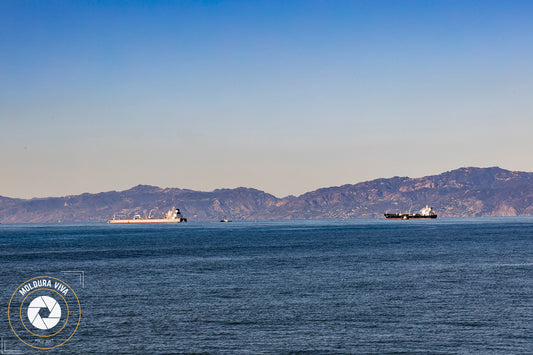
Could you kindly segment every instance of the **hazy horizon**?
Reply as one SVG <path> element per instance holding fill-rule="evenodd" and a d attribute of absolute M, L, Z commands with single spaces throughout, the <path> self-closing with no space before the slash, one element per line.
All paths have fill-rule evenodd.
<path fill-rule="evenodd" d="M 533 48 L 531 44 L 533 2 L 523 1 L 370 2 L 366 1 L 272 1 L 168 2 L 164 1 L 82 2 L 5 1 L 0 3 L 1 38 L 0 137 L 2 177 L 0 196 L 23 198 L 73 195 L 127 189 L 140 184 L 206 191 L 243 186 L 258 189 L 280 197 L 300 194 L 320 188 L 395 176 L 422 177 L 467 166 L 486 167 L 498 166 L 514 171 L 533 171 L 533 162 L 525 153 L 532 150 L 533 113 Z"/>

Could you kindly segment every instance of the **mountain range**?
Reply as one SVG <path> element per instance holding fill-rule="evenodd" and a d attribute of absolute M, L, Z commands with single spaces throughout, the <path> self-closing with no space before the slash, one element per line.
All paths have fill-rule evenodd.
<path fill-rule="evenodd" d="M 124 191 L 112 191 L 93 194 L 88 193 L 72 196 L 23 199 L 0 197 L 0 223 L 103 222 L 112 217 L 131 217 L 136 214 L 159 217 L 173 206 L 178 207 L 189 220 L 218 220 L 225 216 L 234 220 L 349 218 L 381 218 L 385 212 L 415 211 L 427 205 L 432 206 L 441 217 L 514 216 L 533 215 L 533 173 L 506 170 L 496 167 L 485 168 L 467 167 L 446 172 L 442 174 L 417 178 L 401 177 L 384 178 L 353 184 L 318 189 L 301 195 L 280 198 L 254 188 L 219 189 L 207 192 L 176 188 L 163 188 L 146 185 L 139 185 Z"/>

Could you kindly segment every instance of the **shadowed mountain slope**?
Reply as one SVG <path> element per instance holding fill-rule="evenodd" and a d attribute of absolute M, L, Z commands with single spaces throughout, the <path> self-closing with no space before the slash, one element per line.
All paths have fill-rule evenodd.
<path fill-rule="evenodd" d="M 533 173 L 510 171 L 496 167 L 488 168 L 471 168 L 462 168 L 436 175 L 417 178 L 395 177 L 315 190 L 296 197 L 278 198 L 265 192 L 250 188 L 220 189 L 208 192 L 140 185 L 128 190 L 60 197 L 25 199 L 0 197 L 0 223 L 46 222 L 101 222 L 113 217 L 131 217 L 135 214 L 158 217 L 174 206 L 180 208 L 184 216 L 191 220 L 218 220 L 225 215 L 234 220 L 290 219 L 343 218 L 381 218 L 385 211 L 393 212 L 419 209 L 430 204 L 441 217 L 502 216 L 533 215 Z"/>

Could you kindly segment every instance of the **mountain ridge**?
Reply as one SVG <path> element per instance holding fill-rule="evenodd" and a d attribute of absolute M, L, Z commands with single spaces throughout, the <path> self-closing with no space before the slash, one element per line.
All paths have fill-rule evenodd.
<path fill-rule="evenodd" d="M 348 218 L 381 218 L 385 212 L 416 210 L 428 204 L 433 206 L 440 217 L 515 216 L 533 215 L 533 173 L 507 170 L 497 167 L 464 167 L 439 174 L 415 178 L 394 176 L 338 186 L 324 187 L 296 196 L 291 195 L 281 198 L 255 188 L 241 187 L 231 189 L 223 188 L 210 191 L 199 191 L 177 188 L 163 188 L 151 185 L 139 184 L 127 190 L 42 198 L 22 199 L 0 196 L 0 223 L 102 222 L 112 217 L 130 217 L 136 214 L 147 216 L 160 216 L 173 206 L 178 207 L 189 220 L 217 220 L 225 215 L 234 220 Z"/>

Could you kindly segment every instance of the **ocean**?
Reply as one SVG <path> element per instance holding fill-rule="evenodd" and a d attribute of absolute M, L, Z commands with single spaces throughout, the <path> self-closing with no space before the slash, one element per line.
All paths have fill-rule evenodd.
<path fill-rule="evenodd" d="M 221 223 L 192 221 L 176 225 L 112 225 L 102 224 L 44 225 L 0 225 L 0 272 L 1 297 L 0 330 L 2 353 L 91 354 L 499 354 L 533 354 L 533 218 L 498 218 L 415 220 L 402 221 L 366 220 L 266 221 Z M 12 331 L 10 302 L 18 296 L 17 288 L 26 281 L 42 275 L 66 282 L 77 296 L 81 310 L 77 327 L 68 341 L 49 350 L 39 350 L 22 343 Z M 26 341 L 40 340 L 41 347 L 55 346 L 54 337 L 34 339 L 28 334 L 19 335 Z M 64 322 L 70 327 L 77 322 L 74 315 Z M 20 319 L 25 319 L 26 309 L 20 306 Z M 75 302 L 70 304 L 69 312 L 75 312 Z"/>

